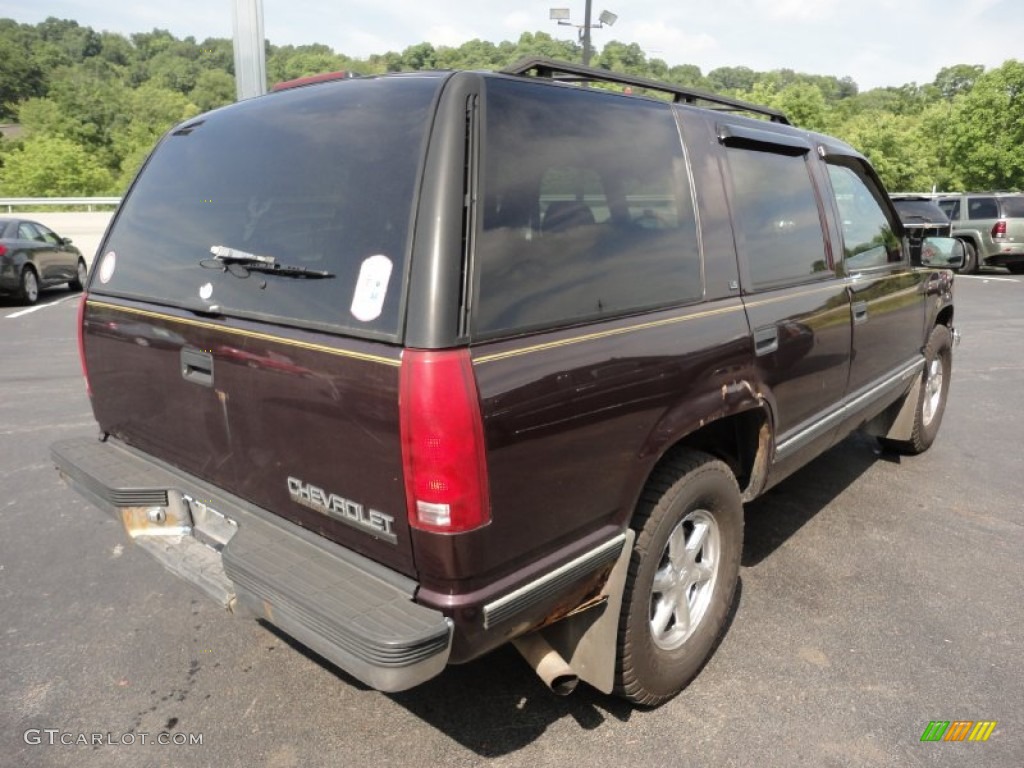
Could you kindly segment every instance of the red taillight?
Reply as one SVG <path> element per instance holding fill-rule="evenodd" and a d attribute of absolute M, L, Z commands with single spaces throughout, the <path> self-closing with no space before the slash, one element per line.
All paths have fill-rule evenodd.
<path fill-rule="evenodd" d="M 487 524 L 490 519 L 488 485 L 481 414 L 475 379 L 468 350 L 407 350 L 403 352 L 399 395 L 403 464 L 410 526 L 424 530 L 448 533 L 464 532 Z"/>
<path fill-rule="evenodd" d="M 991 233 L 991 238 L 1001 238 L 1006 236 L 1007 228 L 1007 224 L 1005 220 L 1001 220 L 996 222 L 992 228 Z"/>
<path fill-rule="evenodd" d="M 0 257 L 4 257 L 7 253 L 7 249 L 5 245 L 1 244 L 0 245 Z"/>
<path fill-rule="evenodd" d="M 82 371 L 85 381 L 87 394 L 91 399 L 92 395 L 91 384 L 89 379 L 84 347 L 84 322 L 87 296 L 83 290 L 79 303 L 77 317 L 77 343 Z"/>

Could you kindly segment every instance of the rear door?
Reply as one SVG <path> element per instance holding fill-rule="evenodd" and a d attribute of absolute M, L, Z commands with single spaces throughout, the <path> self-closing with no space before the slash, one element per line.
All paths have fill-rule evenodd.
<path fill-rule="evenodd" d="M 54 281 L 59 278 L 59 260 L 55 246 L 47 241 L 35 223 L 26 221 L 21 221 L 18 226 L 17 235 L 19 242 L 19 249 L 27 253 L 30 261 L 35 267 L 40 279 L 44 282 Z"/>
<path fill-rule="evenodd" d="M 342 80 L 279 92 L 203 115 L 173 130 L 159 145 L 125 200 L 100 251 L 85 314 L 85 351 L 96 416 L 102 430 L 211 484 L 410 575 L 414 573 L 407 523 L 399 432 L 398 389 L 406 273 L 414 207 L 434 102 L 443 77 Z"/>
<path fill-rule="evenodd" d="M 832 424 L 823 419 L 841 400 L 847 387 L 851 339 L 849 299 L 845 283 L 833 264 L 832 247 L 810 145 L 794 135 L 741 125 L 719 124 L 719 136 L 725 147 L 728 185 L 743 283 L 743 299 L 753 333 L 754 352 L 761 376 L 771 399 L 780 461 L 805 451 L 812 452 L 830 439 Z"/>

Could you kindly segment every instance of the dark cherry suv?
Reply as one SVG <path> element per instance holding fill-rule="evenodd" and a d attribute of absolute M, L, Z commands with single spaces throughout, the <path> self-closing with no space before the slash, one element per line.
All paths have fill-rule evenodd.
<path fill-rule="evenodd" d="M 150 156 L 107 232 L 81 306 L 81 353 L 100 437 L 54 444 L 54 463 L 74 488 L 121 520 L 134 541 L 222 603 L 264 618 L 372 687 L 403 690 L 512 640 L 552 688 L 568 692 L 579 678 L 647 705 L 671 698 L 698 672 L 723 628 L 738 577 L 744 504 L 859 427 L 912 454 L 929 448 L 943 419 L 954 341 L 951 271 L 963 258 L 953 240 L 930 237 L 912 259 L 899 219 L 875 173 L 860 154 L 835 139 L 794 128 L 772 109 L 652 81 L 546 60 L 529 60 L 503 73 L 437 72 L 335 80 L 289 88 L 202 115 L 170 131 Z M 629 87 L 630 94 L 578 85 L 587 79 Z"/>

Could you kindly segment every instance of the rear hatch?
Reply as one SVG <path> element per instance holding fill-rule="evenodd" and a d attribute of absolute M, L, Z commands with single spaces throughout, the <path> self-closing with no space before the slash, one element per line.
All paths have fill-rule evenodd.
<path fill-rule="evenodd" d="M 443 80 L 433 75 L 333 82 L 276 93 L 209 113 L 171 131 L 157 147 L 124 201 L 100 251 L 84 315 L 84 353 L 95 414 L 102 430 L 153 456 L 404 573 L 413 574 L 402 472 L 398 403 L 400 349 L 411 224 L 432 111 Z"/>
<path fill-rule="evenodd" d="M 1001 245 L 1014 245 L 1013 252 L 1019 252 L 1024 245 L 1024 195 L 1016 195 L 999 198 L 1001 218 L 1005 221 L 1005 233 L 993 238 L 994 242 Z"/>

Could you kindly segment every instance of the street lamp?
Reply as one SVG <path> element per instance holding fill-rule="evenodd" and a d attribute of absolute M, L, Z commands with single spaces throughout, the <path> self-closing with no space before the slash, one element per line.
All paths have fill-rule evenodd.
<path fill-rule="evenodd" d="M 601 12 L 595 25 L 592 21 L 592 0 L 585 0 L 585 16 L 583 25 L 573 24 L 570 20 L 570 10 L 566 8 L 551 8 L 549 19 L 557 21 L 558 25 L 576 26 L 579 31 L 579 36 L 583 49 L 583 66 L 589 66 L 591 55 L 591 37 L 590 30 L 614 25 L 617 20 L 617 15 L 606 10 Z"/>

